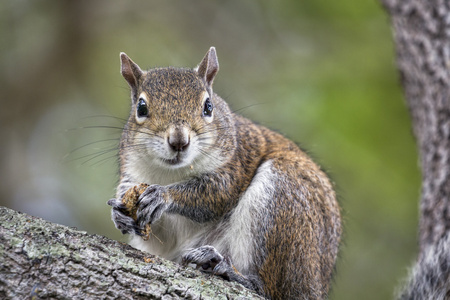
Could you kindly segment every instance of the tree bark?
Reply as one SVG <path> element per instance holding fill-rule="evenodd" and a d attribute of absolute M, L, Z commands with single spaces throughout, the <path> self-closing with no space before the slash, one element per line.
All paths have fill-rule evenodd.
<path fill-rule="evenodd" d="M 260 299 L 260 297 L 236 283 L 228 282 L 218 277 L 201 273 L 193 269 L 182 267 L 174 263 L 135 249 L 128 245 L 97 235 L 93 235 L 14 211 L 0 206 L 0 299 L 7 299 L 165 299 L 177 299 L 181 298 L 198 299 L 228 299 L 233 298 Z"/>
<path fill-rule="evenodd" d="M 397 60 L 406 99 L 412 118 L 413 129 L 418 145 L 420 153 L 420 163 L 422 171 L 422 189 L 420 207 L 419 244 L 419 259 L 427 248 L 438 243 L 450 229 L 450 209 L 449 205 L 450 197 L 450 2 L 446 0 L 381 0 L 390 15 L 393 27 L 397 53 Z"/>
<path fill-rule="evenodd" d="M 409 278 L 397 298 L 402 300 L 417 299 L 450 299 L 450 185 L 450 2 L 446 0 L 381 0 L 391 17 L 397 53 L 397 60 L 406 99 L 412 118 L 413 130 L 418 143 L 422 173 L 422 188 L 420 206 L 419 239 L 419 255 Z"/>

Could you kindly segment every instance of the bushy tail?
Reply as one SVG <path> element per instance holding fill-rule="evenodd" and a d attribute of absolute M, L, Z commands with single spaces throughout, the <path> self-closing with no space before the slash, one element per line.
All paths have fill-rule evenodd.
<path fill-rule="evenodd" d="M 421 257 L 412 270 L 410 277 L 402 291 L 398 295 L 397 299 L 402 300 L 439 300 L 450 299 L 450 234 L 447 234 L 436 244 L 429 247 L 421 256 Z"/>

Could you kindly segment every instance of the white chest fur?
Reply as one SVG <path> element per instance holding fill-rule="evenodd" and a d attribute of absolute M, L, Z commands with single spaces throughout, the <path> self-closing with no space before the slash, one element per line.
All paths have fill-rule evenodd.
<path fill-rule="evenodd" d="M 182 254 L 188 249 L 208 244 L 215 247 L 221 254 L 230 256 L 234 265 L 241 273 L 246 274 L 252 270 L 255 247 L 253 232 L 255 232 L 259 222 L 264 218 L 266 204 L 272 197 L 274 189 L 273 184 L 275 175 L 270 160 L 261 165 L 246 192 L 243 194 L 228 220 L 205 223 L 197 223 L 177 214 L 166 214 L 155 224 L 151 226 L 153 234 L 147 242 L 136 236 L 132 237 L 130 244 L 139 249 L 179 262 Z"/>

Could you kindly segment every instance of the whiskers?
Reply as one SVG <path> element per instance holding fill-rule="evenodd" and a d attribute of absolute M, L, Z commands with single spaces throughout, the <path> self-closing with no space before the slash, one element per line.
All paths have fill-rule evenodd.
<path fill-rule="evenodd" d="M 156 145 L 155 141 L 161 138 L 148 128 L 143 126 L 133 126 L 126 123 L 130 121 L 123 118 L 107 115 L 98 115 L 81 118 L 82 122 L 87 124 L 66 130 L 66 134 L 73 135 L 69 138 L 73 141 L 75 148 L 62 157 L 62 161 L 66 163 L 77 162 L 82 165 L 96 166 L 113 160 L 116 164 L 119 160 L 119 155 L 124 151 L 131 150 L 131 152 L 141 152 L 149 145 Z M 127 135 L 126 142 L 122 143 L 120 141 L 122 135 Z"/>
<path fill-rule="evenodd" d="M 198 151 L 202 156 L 207 158 L 208 160 L 208 165 L 217 166 L 221 165 L 224 157 L 221 155 L 222 149 L 211 147 L 207 150 L 207 149 L 200 147 L 199 147 Z M 214 149 L 220 151 L 210 151 Z M 193 165 L 195 169 L 195 162 Z M 204 159 L 201 161 L 205 161 Z"/>
<path fill-rule="evenodd" d="M 79 126 L 66 130 L 66 134 L 69 138 L 69 143 L 72 148 L 60 160 L 65 163 L 77 163 L 82 166 L 86 165 L 93 167 L 111 162 L 118 163 L 120 155 L 125 153 L 127 156 L 136 155 L 140 157 L 147 154 L 149 150 L 158 153 L 165 153 L 165 141 L 164 129 L 158 130 L 164 127 L 157 118 L 153 120 L 149 119 L 144 127 L 134 123 L 134 119 L 129 119 L 108 115 L 96 115 L 82 118 Z M 215 121 L 211 124 L 206 124 L 200 121 L 192 125 L 197 141 L 199 155 L 207 160 L 195 158 L 192 164 L 192 168 L 200 167 L 206 163 L 216 165 L 220 164 L 223 159 L 223 155 L 227 155 L 227 149 L 222 146 L 235 132 L 234 124 L 230 121 L 229 116 L 216 116 Z"/>
<path fill-rule="evenodd" d="M 88 165 L 91 167 L 97 166 L 112 160 L 116 162 L 118 158 L 118 152 L 121 132 L 127 120 L 122 118 L 106 115 L 95 115 L 81 118 L 80 126 L 65 130 L 69 145 L 72 149 L 63 156 L 60 161 L 64 163 L 76 163 L 79 165 Z"/>
<path fill-rule="evenodd" d="M 105 143 L 114 142 L 115 144 L 119 144 L 119 138 L 113 139 L 106 139 L 98 141 L 91 142 L 76 148 L 65 155 L 62 160 L 67 163 L 79 161 L 81 166 L 92 162 L 91 167 L 102 163 L 117 156 L 116 153 L 118 149 L 118 145 L 105 147 Z M 85 149 L 89 149 L 93 145 L 100 145 L 100 147 L 95 147 L 94 152 L 87 154 L 83 154 Z"/>

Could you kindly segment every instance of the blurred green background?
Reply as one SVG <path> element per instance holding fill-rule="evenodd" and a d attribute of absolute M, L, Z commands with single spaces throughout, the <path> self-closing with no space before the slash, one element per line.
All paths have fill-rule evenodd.
<path fill-rule="evenodd" d="M 119 73 L 119 52 L 124 51 L 143 68 L 158 66 L 196 67 L 210 46 L 216 46 L 221 70 L 215 80 L 215 91 L 230 103 L 231 107 L 249 118 L 282 132 L 305 148 L 328 172 L 336 184 L 343 210 L 345 232 L 330 299 L 391 299 L 416 254 L 417 211 L 420 187 L 417 152 L 410 127 L 410 120 L 399 83 L 389 21 L 380 4 L 376 0 L 234 1 L 27 1 L 8 0 L 0 2 L 0 139 L 0 204 L 52 221 L 120 240 L 127 240 L 114 227 L 106 201 L 113 196 L 118 177 L 116 149 L 123 121 L 113 117 L 128 117 L 130 103 L 128 86 Z"/>

